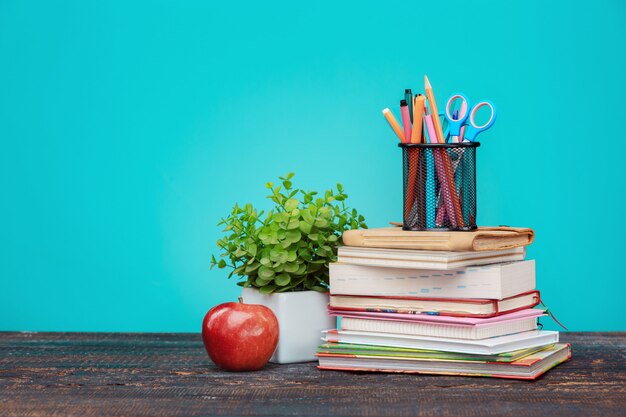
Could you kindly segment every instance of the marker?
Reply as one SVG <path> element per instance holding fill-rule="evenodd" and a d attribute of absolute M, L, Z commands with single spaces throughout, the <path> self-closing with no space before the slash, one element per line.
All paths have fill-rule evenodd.
<path fill-rule="evenodd" d="M 408 105 L 410 118 L 410 122 L 413 123 L 414 119 L 413 110 L 413 98 L 411 89 L 405 89 L 405 99 Z"/>
<path fill-rule="evenodd" d="M 382 112 L 384 116 L 387 120 L 389 124 L 402 143 L 405 143 L 405 138 L 404 133 L 401 128 L 396 119 L 393 115 L 390 109 L 386 108 L 382 111 Z"/>
<path fill-rule="evenodd" d="M 425 209 L 426 213 L 426 225 L 427 229 L 436 228 L 436 205 L 429 201 L 428 196 L 435 196 L 436 190 L 435 179 L 436 175 L 435 162 L 433 155 L 433 150 L 428 148 L 424 150 L 426 158 L 426 176 L 425 187 L 426 187 L 424 200 L 426 205 Z M 432 124 L 432 119 L 429 123 L 426 117 L 426 129 L 423 129 L 423 134 L 428 143 L 435 143 L 436 141 L 435 136 L 430 137 L 432 132 L 428 128 L 429 124 Z M 426 107 L 423 112 L 427 112 Z M 434 136 L 434 130 L 432 133 Z"/>
<path fill-rule="evenodd" d="M 408 104 L 406 100 L 400 100 L 400 106 L 401 114 L 404 130 L 405 144 L 412 136 L 412 129 L 409 111 Z"/>
<path fill-rule="evenodd" d="M 412 135 L 409 142 L 413 143 L 422 143 L 423 137 L 423 120 L 425 101 L 425 97 L 420 94 L 417 94 L 414 100 L 413 111 L 413 119 L 412 117 L 413 125 Z"/>

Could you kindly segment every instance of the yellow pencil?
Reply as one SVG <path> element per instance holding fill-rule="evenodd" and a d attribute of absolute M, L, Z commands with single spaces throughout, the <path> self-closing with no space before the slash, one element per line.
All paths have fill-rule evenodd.
<path fill-rule="evenodd" d="M 425 96 L 419 95 L 414 98 L 413 111 L 413 126 L 411 139 L 411 143 L 421 143 L 422 141 L 423 120 L 425 101 Z"/>
<path fill-rule="evenodd" d="M 426 95 L 428 99 L 436 135 L 437 143 L 445 143 L 445 139 L 443 133 L 442 126 L 440 121 L 439 114 L 437 108 L 435 99 L 432 88 L 427 76 L 425 74 L 425 89 Z"/>
<path fill-rule="evenodd" d="M 403 130 L 398 123 L 396 119 L 389 108 L 385 108 L 382 112 L 384 116 L 387 120 L 389 124 L 402 143 L 406 143 L 405 138 L 405 136 Z"/>

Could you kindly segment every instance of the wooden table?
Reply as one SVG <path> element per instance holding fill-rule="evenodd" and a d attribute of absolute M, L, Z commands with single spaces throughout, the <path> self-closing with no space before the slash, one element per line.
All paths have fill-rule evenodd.
<path fill-rule="evenodd" d="M 209 361 L 198 334 L 42 333 L 0 333 L 0 416 L 216 416 L 257 415 L 269 416 L 290 415 L 326 416 L 400 416 L 513 415 L 521 417 L 536 415 L 626 416 L 626 333 L 564 333 L 561 339 L 572 344 L 574 358 L 534 382 L 482 378 L 318 371 L 313 363 L 289 365 L 268 365 L 264 371 L 249 373 L 231 373 L 220 371 Z"/>

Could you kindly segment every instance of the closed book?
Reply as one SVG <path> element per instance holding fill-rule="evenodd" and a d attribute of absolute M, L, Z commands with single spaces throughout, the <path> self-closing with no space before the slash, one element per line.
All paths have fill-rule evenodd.
<path fill-rule="evenodd" d="M 406 231 L 399 227 L 392 227 L 372 229 L 358 229 L 345 231 L 342 236 L 343 243 L 348 246 L 400 249 L 434 250 L 439 251 L 479 251 L 498 250 L 530 245 L 534 239 L 534 233 L 531 228 L 499 227 L 479 227 L 473 231 Z"/>
<path fill-rule="evenodd" d="M 571 358 L 571 349 L 569 344 L 558 343 L 513 362 L 507 363 L 497 362 L 465 360 L 448 360 L 371 356 L 360 354 L 347 355 L 318 353 L 319 364 L 318 368 L 325 370 L 366 371 L 413 373 L 467 376 L 475 376 L 531 380 L 536 379 L 547 371 Z"/>
<path fill-rule="evenodd" d="M 524 261 L 465 268 L 447 271 L 374 267 L 337 263 L 331 263 L 329 267 L 330 283 L 330 294 L 337 295 L 397 296 L 401 297 L 410 296 L 428 298 L 457 298 L 502 299 L 533 290 L 535 286 L 535 260 Z"/>
<path fill-rule="evenodd" d="M 488 317 L 447 316 L 443 315 L 427 314 L 410 314 L 379 312 L 359 311 L 340 311 L 329 308 L 328 312 L 331 316 L 388 321 L 416 322 L 433 323 L 467 326 L 480 326 L 486 324 L 494 324 L 528 318 L 537 318 L 548 315 L 546 310 L 540 309 L 529 308 L 496 316 Z"/>
<path fill-rule="evenodd" d="M 445 352 L 420 349 L 415 349 L 368 345 L 362 345 L 343 343 L 329 343 L 322 344 L 318 348 L 317 353 L 348 355 L 381 356 L 391 357 L 433 359 L 462 360 L 497 362 L 504 362 L 508 363 L 513 362 L 554 345 L 549 345 L 519 350 L 492 355 L 483 355 L 467 354 L 452 352 Z"/>
<path fill-rule="evenodd" d="M 472 325 L 429 322 L 417 322 L 390 320 L 379 320 L 368 318 L 359 318 L 338 316 L 337 329 L 368 332 L 400 334 L 422 336 L 477 340 L 518 333 L 537 329 L 537 317 L 516 318 L 511 320 Z"/>
<path fill-rule="evenodd" d="M 477 354 L 497 354 L 522 349 L 557 343 L 559 339 L 559 333 L 555 331 L 534 330 L 525 332 L 479 340 L 457 339 L 438 337 L 356 331 L 338 330 L 324 330 L 322 340 L 327 342 L 359 344 L 434 350 L 451 352 Z"/>
<path fill-rule="evenodd" d="M 525 260 L 525 247 L 519 247 L 502 250 L 477 252 L 473 251 L 465 251 L 461 252 L 391 249 L 362 247 L 340 246 L 338 250 L 338 262 L 348 264 L 385 267 L 420 269 L 447 270 L 470 266 L 517 261 Z"/>
<path fill-rule="evenodd" d="M 330 295 L 329 312 L 336 315 L 355 313 L 366 315 L 377 315 L 381 313 L 387 313 L 391 316 L 411 318 L 418 317 L 426 317 L 438 320 L 444 320 L 448 317 L 486 318 L 499 316 L 534 307 L 540 303 L 540 294 L 538 290 L 533 290 L 500 300 L 482 299 L 466 299 L 382 296 L 336 295 Z"/>

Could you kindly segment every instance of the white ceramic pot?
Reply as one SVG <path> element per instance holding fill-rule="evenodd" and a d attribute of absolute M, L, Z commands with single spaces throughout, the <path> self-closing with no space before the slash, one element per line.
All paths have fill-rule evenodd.
<path fill-rule="evenodd" d="M 327 308 L 330 297 L 326 294 L 314 291 L 305 291 L 278 293 L 267 295 L 260 294 L 256 288 L 243 288 L 242 293 L 243 301 L 248 304 L 258 304 L 265 305 L 273 311 L 279 321 L 279 340 L 278 345 L 270 361 L 281 364 L 314 361 L 317 347 L 321 344 L 321 330 L 335 328 L 335 319 L 328 315 Z"/>

